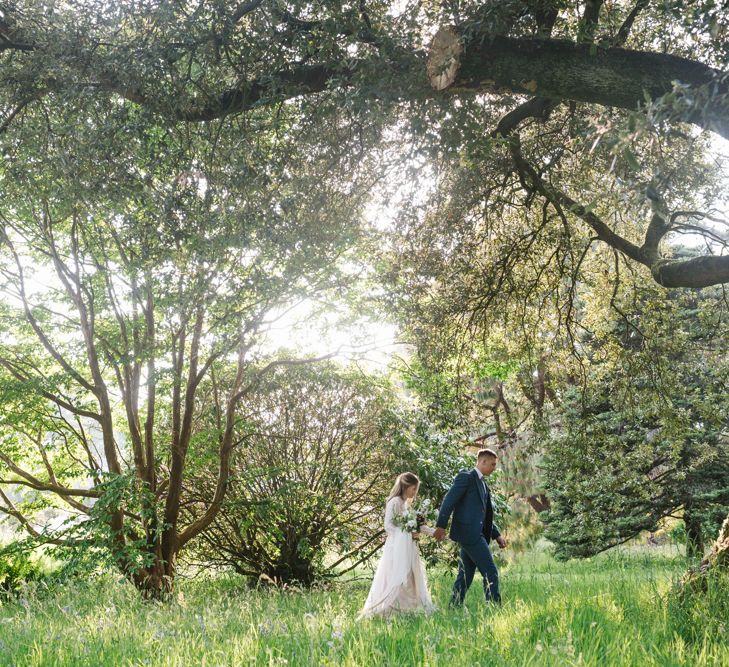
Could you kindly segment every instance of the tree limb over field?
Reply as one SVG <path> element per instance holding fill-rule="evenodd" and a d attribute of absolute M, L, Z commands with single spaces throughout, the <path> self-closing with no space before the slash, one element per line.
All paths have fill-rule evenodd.
<path fill-rule="evenodd" d="M 240 115 L 289 100 L 324 96 L 336 105 L 352 99 L 383 100 L 383 104 L 452 98 L 454 105 L 484 94 L 498 106 L 516 94 L 518 104 L 494 123 L 493 138 L 506 137 L 528 119 L 546 120 L 563 102 L 636 112 L 650 107 L 654 120 L 687 123 L 729 138 L 729 75 L 719 67 L 727 60 L 694 53 L 692 58 L 658 50 L 655 41 L 633 39 L 636 21 L 652 10 L 647 0 L 637 0 L 611 16 L 612 33 L 601 24 L 613 9 L 596 0 L 579 5 L 579 19 L 571 34 L 559 25 L 560 7 L 551 2 L 523 2 L 503 6 L 489 1 L 472 7 L 463 21 L 440 29 L 427 52 L 419 47 L 413 32 L 399 34 L 393 24 L 374 20 L 361 8 L 331 14 L 252 0 L 237 4 L 228 11 L 216 10 L 207 20 L 184 18 L 191 23 L 184 29 L 140 29 L 121 40 L 115 35 L 96 34 L 93 27 L 78 27 L 79 34 L 46 18 L 32 20 L 19 11 L 4 10 L 0 24 L 0 85 L 11 91 L 0 120 L 1 137 L 48 94 L 92 91 L 103 98 L 121 97 L 154 113 L 165 122 L 204 123 Z M 632 249 L 603 229 L 599 237 L 632 259 L 650 267 L 654 278 L 664 286 L 698 287 L 727 281 L 727 259 L 711 255 L 680 260 L 661 257 L 657 246 Z M 575 207 L 573 212 L 594 228 L 595 220 Z M 248 56 L 248 44 L 262 50 L 260 57 Z M 150 23 L 160 26 L 161 17 L 149 9 Z M 533 20 L 531 31 L 513 27 Z M 51 49 L 64 58 L 50 58 Z M 194 65 L 202 73 L 193 76 Z"/>
<path fill-rule="evenodd" d="M 475 92 L 527 94 L 632 110 L 670 94 L 679 86 L 679 101 L 673 104 L 672 119 L 697 125 L 729 138 L 729 86 L 726 73 L 701 62 L 666 53 L 634 50 L 592 41 L 602 3 L 590 2 L 583 21 L 582 40 L 574 41 L 544 37 L 552 24 L 540 26 L 537 39 L 493 33 L 490 24 L 472 23 L 459 28 L 443 27 L 438 35 L 461 45 L 461 54 L 454 61 L 455 70 L 445 89 L 454 97 Z M 197 85 L 160 87 L 160 76 L 165 70 L 150 74 L 135 66 L 132 54 L 139 47 L 132 41 L 126 45 L 117 45 L 104 57 L 104 46 L 92 35 L 53 34 L 70 74 L 66 77 L 49 76 L 45 82 L 49 92 L 73 86 L 95 85 L 177 121 L 203 122 L 250 110 L 255 106 L 356 85 L 357 80 L 366 82 L 362 95 L 381 95 L 390 98 L 434 95 L 425 77 L 427 55 L 413 46 L 389 43 L 387 34 L 375 39 L 363 23 L 362 30 L 352 26 L 356 20 L 348 16 L 340 27 L 323 21 L 300 21 L 284 10 L 273 8 L 271 20 L 316 39 L 323 33 L 354 37 L 355 41 L 377 47 L 376 66 L 362 59 L 293 58 L 256 77 L 233 71 L 238 83 L 224 88 L 206 87 L 203 94 Z M 21 19 L 9 13 L 0 23 L 0 52 L 7 53 L 0 66 L 8 68 L 8 57 L 14 57 L 14 67 L 22 66 L 26 57 L 30 68 L 38 68 L 36 55 L 48 50 L 49 36 L 23 28 Z M 170 56 L 170 49 L 195 54 L 199 44 L 194 40 L 189 44 L 174 45 L 153 41 L 148 45 L 150 59 L 165 61 L 171 79 L 180 55 Z M 263 10 L 261 2 L 242 3 L 224 23 L 215 40 L 222 48 L 232 37 L 232 30 L 250 13 Z M 647 4 L 639 1 L 611 43 L 623 44 L 638 12 Z M 439 54 L 431 52 L 427 68 L 441 72 L 454 58 L 439 63 Z M 395 72 L 395 76 L 374 85 L 369 80 L 373 71 Z M 36 81 L 45 77 L 35 69 Z M 414 81 L 419 82 L 415 87 L 402 85 Z"/>
<path fill-rule="evenodd" d="M 588 224 L 596 234 L 597 238 L 637 262 L 649 268 L 654 279 L 664 287 L 678 287 L 699 288 L 729 282 L 729 255 L 692 257 L 688 259 L 674 259 L 662 256 L 659 247 L 662 240 L 672 230 L 678 213 L 668 217 L 662 202 L 655 207 L 642 244 L 638 246 L 615 232 L 596 214 L 553 185 L 544 181 L 537 172 L 524 158 L 520 149 L 518 136 L 513 136 L 508 140 L 515 164 L 523 179 L 557 208 L 575 215 Z M 695 213 L 695 217 L 704 217 L 703 213 Z"/>
<path fill-rule="evenodd" d="M 701 63 L 666 54 L 635 51 L 615 47 L 605 48 L 573 43 L 564 40 L 524 39 L 479 34 L 480 41 L 466 48 L 457 74 L 447 88 L 447 93 L 456 96 L 469 92 L 488 93 L 514 93 L 635 110 L 650 100 L 655 101 L 678 90 L 679 99 L 673 119 L 711 130 L 729 140 L 729 87 L 726 74 Z M 356 64 L 345 67 L 333 67 L 325 65 L 295 65 L 240 84 L 203 101 L 193 98 L 173 100 L 156 99 L 122 83 L 111 73 L 103 73 L 101 86 L 134 102 L 153 109 L 175 120 L 196 122 L 207 121 L 247 111 L 258 105 L 322 92 L 331 87 L 351 86 L 360 69 Z M 424 56 L 414 53 L 416 64 L 411 75 L 421 80 L 425 68 Z M 426 96 L 437 94 L 423 83 L 419 94 Z M 704 102 L 701 106 L 688 100 L 691 94 Z M 400 94 L 399 87 L 379 94 Z M 389 62 L 388 69 L 397 65 Z"/>
<path fill-rule="evenodd" d="M 686 87 L 684 103 L 678 104 L 675 119 L 710 129 L 729 139 L 729 75 L 699 62 L 667 54 L 638 51 L 615 47 L 604 47 L 552 39 L 524 39 L 479 34 L 463 37 L 452 28 L 445 28 L 439 33 L 441 41 L 462 42 L 462 54 L 455 63 L 451 57 L 439 63 L 439 53 L 431 53 L 430 66 L 436 73 L 450 62 L 457 67 L 445 89 L 456 95 L 466 90 L 482 92 L 511 92 L 632 110 L 636 110 L 648 100 L 655 101 L 674 92 L 677 86 Z M 703 90 L 703 106 L 688 101 L 689 89 L 694 95 Z"/>

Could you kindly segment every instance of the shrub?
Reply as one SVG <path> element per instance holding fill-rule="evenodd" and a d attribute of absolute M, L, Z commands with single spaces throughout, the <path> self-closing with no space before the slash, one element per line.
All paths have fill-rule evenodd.
<path fill-rule="evenodd" d="M 5 594 L 13 594 L 17 593 L 30 583 L 40 581 L 46 577 L 46 572 L 38 562 L 31 559 L 28 554 L 15 552 L 6 549 L 5 552 L 0 552 L 0 593 Z"/>
<path fill-rule="evenodd" d="M 244 410 L 245 420 L 240 427 L 240 445 L 233 463 L 233 473 L 220 514 L 199 538 L 192 558 L 200 564 L 224 566 L 255 579 L 262 578 L 281 583 L 296 582 L 309 585 L 316 581 L 337 576 L 376 551 L 382 545 L 382 515 L 386 494 L 392 483 L 391 425 L 388 408 L 392 399 L 387 387 L 376 379 L 329 363 L 276 370 L 251 394 Z M 193 502 L 204 504 L 212 495 L 214 478 L 202 469 L 195 480 Z"/>

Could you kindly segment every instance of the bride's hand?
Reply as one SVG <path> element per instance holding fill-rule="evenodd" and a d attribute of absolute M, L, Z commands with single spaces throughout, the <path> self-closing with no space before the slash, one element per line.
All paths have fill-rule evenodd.
<path fill-rule="evenodd" d="M 411 533 L 413 541 L 414 540 L 419 540 L 420 538 L 420 533 L 418 532 L 413 532 Z"/>

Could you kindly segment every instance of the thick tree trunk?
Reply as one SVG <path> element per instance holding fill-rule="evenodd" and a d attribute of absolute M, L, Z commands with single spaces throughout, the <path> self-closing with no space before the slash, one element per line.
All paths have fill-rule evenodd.
<path fill-rule="evenodd" d="M 700 521 L 688 508 L 684 513 L 684 523 L 686 535 L 686 553 L 688 557 L 697 559 L 703 557 L 704 549 L 704 544 L 702 532 L 702 526 Z"/>
<path fill-rule="evenodd" d="M 169 599 L 174 589 L 176 570 L 176 553 L 172 554 L 169 560 L 165 561 L 161 557 L 161 546 L 157 544 L 150 548 L 152 564 L 147 568 L 130 570 L 126 562 L 120 562 L 119 566 L 144 599 L 165 601 Z"/>
<path fill-rule="evenodd" d="M 505 92 L 520 93 L 552 100 L 567 100 L 634 110 L 645 104 L 647 98 L 654 100 L 674 91 L 675 82 L 691 88 L 690 93 L 672 105 L 672 116 L 676 119 L 710 129 L 729 139 L 729 84 L 721 82 L 723 73 L 702 63 L 663 53 L 646 52 L 550 39 L 526 39 L 492 35 L 474 28 L 456 33 L 452 27 L 440 30 L 429 61 L 424 63 L 421 54 L 403 50 L 400 61 L 382 65 L 402 73 L 394 79 L 396 89 L 379 91 L 372 86 L 373 93 L 396 97 L 403 95 L 403 80 L 420 81 L 426 72 L 433 88 L 455 95 L 462 94 L 466 90 L 501 93 Z M 102 77 L 102 85 L 141 105 L 158 110 L 164 115 L 195 122 L 206 121 L 242 112 L 262 103 L 322 92 L 333 86 L 349 86 L 356 77 L 360 66 L 356 61 L 349 66 L 299 65 L 268 74 L 261 80 L 250 80 L 237 87 L 224 91 L 201 107 L 193 102 L 174 104 L 148 98 L 137 90 L 119 84 L 114 76 Z M 419 95 L 416 90 L 408 88 L 407 95 Z M 422 94 L 443 94 L 423 89 Z M 443 35 L 450 31 L 457 39 Z"/>

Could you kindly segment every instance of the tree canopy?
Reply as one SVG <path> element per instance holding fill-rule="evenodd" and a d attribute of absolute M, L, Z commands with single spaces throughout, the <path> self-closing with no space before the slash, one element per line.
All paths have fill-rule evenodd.
<path fill-rule="evenodd" d="M 93 97 L 76 100 L 84 120 L 80 128 L 60 109 L 52 109 L 46 120 L 27 118 L 21 125 L 25 140 L 13 146 L 18 159 L 3 165 L 2 295 L 0 367 L 3 401 L 0 484 L 22 485 L 46 498 L 50 493 L 78 519 L 43 535 L 32 522 L 37 496 L 17 502 L 3 493 L 0 508 L 40 541 L 70 546 L 84 543 L 86 530 L 102 530 L 115 563 L 140 588 L 156 596 L 171 587 L 177 553 L 212 522 L 220 508 L 228 483 L 232 452 L 240 442 L 238 405 L 267 370 L 303 360 L 271 355 L 260 344 L 279 311 L 307 298 L 322 298 L 344 290 L 358 237 L 355 170 L 348 168 L 346 182 L 326 152 L 308 144 L 283 142 L 270 127 L 245 141 L 225 129 L 202 125 L 180 134 L 140 118 L 140 111 L 128 104 L 101 103 Z M 189 482 L 188 458 L 203 404 L 201 393 L 214 386 L 216 423 L 201 446 L 215 466 L 213 489 L 198 513 L 179 518 Z M 282 110 L 278 113 L 279 132 L 292 132 L 295 121 Z M 232 364 L 235 371 L 219 383 L 215 379 Z M 251 170 L 249 161 L 254 151 L 262 164 Z M 46 148 L 42 161 L 36 157 L 40 143 Z"/>
<path fill-rule="evenodd" d="M 699 287 L 729 281 L 729 261 L 723 253 L 727 230 L 716 220 L 717 193 L 685 186 L 683 168 L 700 163 L 705 146 L 704 128 L 728 138 L 727 17 L 713 0 L 694 3 L 521 0 L 459 3 L 307 3 L 253 1 L 236 4 L 157 2 L 130 3 L 72 2 L 55 5 L 29 1 L 3 4 L 0 31 L 3 142 L 11 142 L 30 117 L 41 116 L 49 100 L 63 100 L 67 118 L 74 118 L 74 100 L 87 95 L 96 100 L 127 100 L 180 130 L 180 123 L 234 122 L 260 106 L 298 105 L 308 114 L 332 113 L 357 119 L 357 127 L 396 126 L 403 141 L 412 132 L 441 164 L 455 153 L 481 173 L 485 188 L 459 194 L 455 215 L 469 219 L 486 203 L 493 219 L 502 201 L 521 216 L 556 218 L 650 269 L 656 281 L 665 286 Z M 706 239 L 709 247 L 698 256 L 685 256 L 672 247 L 670 237 L 690 231 Z M 367 138 L 352 136 L 336 145 L 340 152 L 350 152 Z M 427 48 L 438 28 L 451 39 L 444 48 Z M 550 232 L 532 223 L 533 236 L 550 237 Z M 678 156 L 673 166 L 662 161 L 665 152 Z M 451 195 L 454 185 L 451 181 L 440 194 Z"/>

